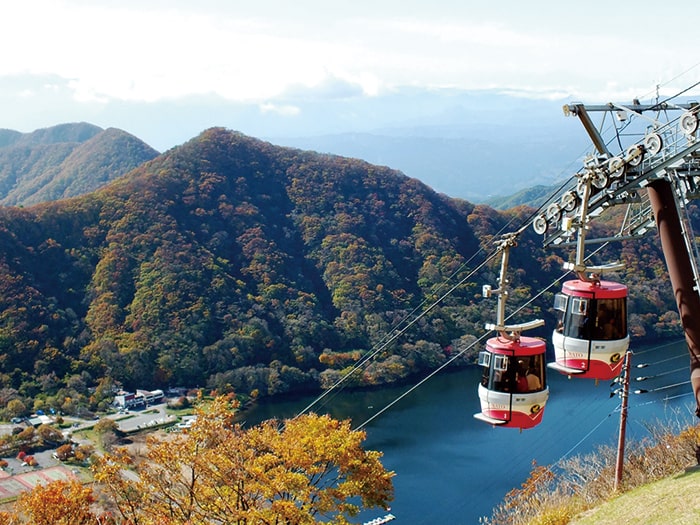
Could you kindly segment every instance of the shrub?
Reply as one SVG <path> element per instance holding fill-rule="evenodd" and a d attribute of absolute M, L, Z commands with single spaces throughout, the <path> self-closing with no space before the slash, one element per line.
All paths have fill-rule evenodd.
<path fill-rule="evenodd" d="M 609 446 L 600 446 L 592 453 L 582 456 L 575 456 L 559 462 L 555 467 L 545 467 L 534 464 L 530 475 L 520 488 L 511 490 L 505 497 L 502 503 L 494 509 L 491 519 L 485 522 L 494 525 L 565 525 L 576 515 L 605 501 L 615 493 L 614 488 L 616 448 Z M 670 476 L 700 461 L 700 425 L 686 428 L 676 432 L 662 425 L 649 426 L 650 437 L 640 442 L 628 442 L 626 449 L 621 490 L 627 491 L 648 483 Z"/>

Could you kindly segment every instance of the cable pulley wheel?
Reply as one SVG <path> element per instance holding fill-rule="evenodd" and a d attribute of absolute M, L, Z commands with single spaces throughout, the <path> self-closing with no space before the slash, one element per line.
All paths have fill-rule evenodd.
<path fill-rule="evenodd" d="M 686 112 L 681 116 L 680 121 L 680 126 L 683 131 L 687 134 L 694 134 L 698 127 L 698 119 L 696 114 L 691 112 Z"/>
<path fill-rule="evenodd" d="M 595 170 L 592 176 L 591 182 L 592 186 L 600 190 L 606 188 L 608 184 L 608 176 L 603 171 L 599 170 Z"/>
<path fill-rule="evenodd" d="M 623 159 L 619 156 L 615 156 L 608 160 L 608 170 L 610 178 L 615 179 L 622 177 L 624 173 L 625 169 L 625 164 Z"/>
<path fill-rule="evenodd" d="M 542 235 L 547 232 L 547 221 L 545 215 L 539 215 L 534 219 L 533 224 L 533 229 L 537 234 Z"/>
<path fill-rule="evenodd" d="M 561 217 L 561 209 L 558 203 L 552 203 L 547 207 L 545 215 L 548 222 L 553 223 L 558 223 Z"/>
<path fill-rule="evenodd" d="M 561 197 L 560 204 L 561 208 L 567 212 L 570 212 L 574 210 L 578 204 L 578 198 L 576 193 L 572 191 L 568 191 Z"/>
<path fill-rule="evenodd" d="M 586 185 L 587 183 L 583 179 L 579 179 L 579 180 L 576 187 L 576 194 L 581 198 L 583 198 L 585 194 L 586 189 Z"/>
<path fill-rule="evenodd" d="M 632 145 L 627 149 L 626 154 L 626 162 L 631 166 L 638 166 L 642 162 L 643 158 L 643 153 L 638 145 Z"/>
<path fill-rule="evenodd" d="M 663 142 L 661 136 L 656 133 L 651 133 L 645 137 L 644 141 L 644 145 L 647 152 L 652 155 L 655 155 L 660 152 L 663 146 Z"/>

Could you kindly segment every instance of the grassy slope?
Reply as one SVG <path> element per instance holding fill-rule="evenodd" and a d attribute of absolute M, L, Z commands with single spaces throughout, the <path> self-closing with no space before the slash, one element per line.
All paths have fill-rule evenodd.
<path fill-rule="evenodd" d="M 657 524 L 672 525 L 695 525 L 700 523 L 700 498 L 697 498 L 697 491 L 700 484 L 700 468 L 694 467 L 681 474 L 649 484 L 624 494 L 619 497 L 609 501 L 573 520 L 570 525 L 652 525 Z"/>

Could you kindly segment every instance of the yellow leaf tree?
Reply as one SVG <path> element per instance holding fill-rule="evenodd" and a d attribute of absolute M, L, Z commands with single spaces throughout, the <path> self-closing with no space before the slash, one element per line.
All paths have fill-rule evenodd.
<path fill-rule="evenodd" d="M 364 432 L 351 430 L 350 421 L 338 421 L 326 416 L 308 414 L 284 422 L 268 421 L 249 429 L 233 422 L 234 407 L 226 397 L 220 397 L 204 409 L 198 410 L 197 422 L 186 433 L 149 439 L 147 458 L 136 466 L 123 450 L 105 456 L 96 464 L 96 481 L 104 484 L 124 520 L 139 525 L 164 524 L 195 524 L 284 523 L 300 525 L 318 522 L 344 524 L 362 508 L 386 507 L 393 497 L 392 473 L 385 470 L 380 461 L 381 453 L 363 450 Z M 127 475 L 131 468 L 136 475 Z"/>
<path fill-rule="evenodd" d="M 1 513 L 0 518 L 0 524 L 17 525 L 21 523 L 29 523 L 33 525 L 91 525 L 98 522 L 98 517 L 91 509 L 94 499 L 91 487 L 82 485 L 78 480 L 56 481 L 44 486 L 40 484 L 30 491 L 21 495 L 15 504 L 14 513 Z"/>

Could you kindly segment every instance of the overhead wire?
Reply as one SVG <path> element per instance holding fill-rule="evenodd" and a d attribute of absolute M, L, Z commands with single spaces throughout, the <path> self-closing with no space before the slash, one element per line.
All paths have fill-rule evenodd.
<path fill-rule="evenodd" d="M 635 378 L 635 382 L 640 382 L 657 378 L 687 370 L 687 365 L 682 367 L 673 369 L 673 370 L 666 371 L 649 376 L 644 376 Z"/>
<path fill-rule="evenodd" d="M 492 254 L 468 274 L 450 288 L 431 304 L 407 323 L 403 328 L 394 331 L 378 347 L 362 358 L 341 378 L 331 387 L 326 390 L 307 406 L 298 413 L 297 416 L 305 413 L 311 409 L 353 375 L 357 371 L 361 369 L 363 365 L 367 363 L 402 335 L 410 328 L 435 308 L 458 288 L 470 279 L 473 275 L 481 270 L 496 254 L 498 250 L 494 250 Z"/>
<path fill-rule="evenodd" d="M 557 462 L 558 463 L 562 461 L 576 450 L 580 446 L 601 426 L 619 409 L 619 404 L 616 408 L 611 411 L 597 424 L 587 433 L 575 444 L 565 453 L 561 456 Z"/>
<path fill-rule="evenodd" d="M 671 342 L 665 343 L 661 345 L 650 347 L 640 351 L 634 351 L 634 357 L 644 355 L 651 352 L 657 351 L 661 349 L 676 345 L 683 342 L 683 339 L 679 339 Z"/>
<path fill-rule="evenodd" d="M 686 381 L 679 382 L 672 384 L 666 385 L 664 386 L 651 389 L 645 389 L 643 393 L 651 393 L 665 390 L 679 386 L 688 385 L 686 384 L 691 384 L 691 383 L 690 379 Z"/>
<path fill-rule="evenodd" d="M 489 254 L 483 262 L 466 277 L 462 279 L 425 310 L 413 319 L 403 328 L 399 330 L 392 330 L 378 347 L 361 360 L 342 378 L 334 385 L 323 393 L 319 398 L 304 409 L 301 413 L 307 411 L 331 391 L 335 389 L 357 370 L 402 335 L 414 324 L 438 305 L 450 294 L 495 257 L 497 250 Z M 449 359 L 443 364 L 361 424 L 356 429 L 364 428 L 368 424 L 437 374 L 490 334 L 485 333 L 466 347 Z M 548 200 L 535 211 L 531 215 L 525 222 L 523 229 L 528 226 L 536 215 L 569 184 L 574 177 L 571 177 L 557 189 Z M 561 280 L 565 275 L 555 280 L 511 314 L 508 319 L 529 305 Z M 609 414 L 573 447 L 563 457 L 567 456 L 592 434 L 614 411 Z M 398 323 L 398 326 L 413 315 L 419 309 L 427 303 L 425 299 L 419 306 Z M 659 387 L 656 391 L 689 383 L 690 381 L 664 387 Z M 470 259 L 469 261 L 484 251 L 481 247 Z M 606 241 L 595 253 L 606 247 L 608 243 Z M 681 94 L 700 84 L 699 82 L 679 94 Z M 445 283 L 438 288 L 439 291 Z"/>
<path fill-rule="evenodd" d="M 686 358 L 688 357 L 687 354 L 677 354 L 679 355 L 672 356 L 653 363 L 653 365 L 657 365 L 661 364 L 678 359 L 685 357 Z M 648 366 L 652 366 L 652 364 L 644 363 L 643 364 L 643 368 L 646 368 Z M 642 368 L 638 364 L 637 366 L 638 368 Z"/>

